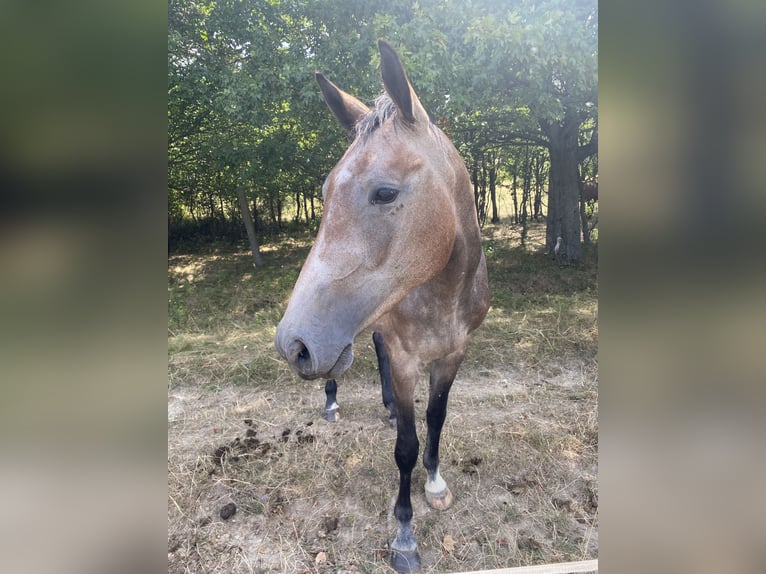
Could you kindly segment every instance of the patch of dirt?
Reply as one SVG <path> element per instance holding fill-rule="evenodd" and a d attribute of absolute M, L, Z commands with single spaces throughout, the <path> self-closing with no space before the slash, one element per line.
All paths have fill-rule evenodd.
<path fill-rule="evenodd" d="M 209 572 L 248 573 L 392 572 L 387 562 L 388 545 L 397 531 L 393 511 L 399 477 L 393 457 L 395 430 L 389 427 L 376 379 L 339 380 L 340 422 L 330 424 L 323 418 L 324 382 L 282 381 L 269 387 L 176 385 L 168 393 L 168 573 Z M 441 471 L 455 498 L 453 507 L 441 513 L 428 507 L 423 492 L 425 473 L 420 463 L 413 474 L 414 519 L 424 572 L 454 572 L 593 558 L 598 556 L 597 419 L 597 374 L 594 366 L 572 362 L 541 372 L 519 370 L 460 372 L 454 385 L 442 436 Z M 424 446 L 427 385 L 425 379 L 417 388 L 418 437 Z"/>

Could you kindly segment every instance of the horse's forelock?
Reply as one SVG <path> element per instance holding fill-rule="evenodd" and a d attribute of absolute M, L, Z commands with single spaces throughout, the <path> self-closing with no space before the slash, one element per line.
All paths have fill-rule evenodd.
<path fill-rule="evenodd" d="M 397 112 L 396 105 L 388 95 L 384 93 L 375 100 L 372 108 L 369 113 L 360 119 L 355 126 L 355 133 L 357 137 L 364 137 L 368 136 L 372 133 L 389 118 L 394 116 Z"/>
<path fill-rule="evenodd" d="M 373 105 L 369 113 L 362 117 L 357 123 L 355 127 L 354 134 L 355 139 L 367 137 L 375 131 L 389 119 L 397 120 L 399 114 L 397 106 L 387 93 L 383 93 L 374 100 Z M 429 128 L 434 129 L 435 125 L 429 116 Z M 408 122 L 403 122 L 406 126 Z"/>

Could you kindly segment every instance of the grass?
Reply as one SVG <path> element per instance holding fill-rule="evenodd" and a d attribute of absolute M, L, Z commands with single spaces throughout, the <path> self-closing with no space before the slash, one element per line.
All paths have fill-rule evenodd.
<path fill-rule="evenodd" d="M 169 263 L 169 350 L 171 386 L 177 378 L 188 384 L 191 369 L 203 380 L 256 385 L 290 376 L 288 369 L 277 357 L 272 345 L 276 326 L 285 309 L 290 292 L 310 247 L 310 237 L 264 246 L 265 267 L 256 270 L 247 251 L 171 256 Z M 483 325 L 475 334 L 464 368 L 511 364 L 527 367 L 545 367 L 562 359 L 586 356 L 593 359 L 597 350 L 597 254 L 595 249 L 586 252 L 583 265 L 576 268 L 555 266 L 541 251 L 543 227 L 533 227 L 530 233 L 530 246 L 522 249 L 506 226 L 490 226 L 485 232 L 485 248 L 490 276 L 491 308 Z M 367 333 L 357 340 L 352 376 L 371 376 L 376 370 L 376 358 Z"/>
<path fill-rule="evenodd" d="M 263 246 L 266 267 L 254 269 L 248 252 L 223 250 L 169 257 L 168 390 L 169 572 L 390 572 L 385 554 L 396 527 L 391 513 L 397 485 L 393 451 L 395 432 L 386 425 L 377 380 L 375 355 L 369 333 L 361 334 L 355 344 L 355 363 L 338 386 L 343 419 L 332 426 L 322 419 L 323 381 L 306 383 L 294 377 L 272 348 L 275 329 L 310 245 L 310 236 Z M 456 497 L 454 507 L 442 513 L 427 508 L 422 495 L 424 472 L 419 464 L 412 479 L 415 521 L 425 572 L 451 572 L 591 558 L 598 554 L 597 515 L 597 252 L 589 251 L 579 267 L 560 268 L 541 253 L 544 229 L 532 227 L 526 249 L 519 246 L 517 230 L 499 224 L 483 230 L 492 294 L 489 315 L 475 334 L 452 393 L 442 441 L 442 473 Z M 417 387 L 418 434 L 424 442 L 427 384 Z M 224 521 L 218 512 L 226 502 L 235 502 L 238 513 Z"/>

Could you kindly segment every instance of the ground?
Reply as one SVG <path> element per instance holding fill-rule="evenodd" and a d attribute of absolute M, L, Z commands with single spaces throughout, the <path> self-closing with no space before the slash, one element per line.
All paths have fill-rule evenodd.
<path fill-rule="evenodd" d="M 171 257 L 168 410 L 168 573 L 203 572 L 391 572 L 386 553 L 397 526 L 392 514 L 399 478 L 393 456 L 395 430 L 389 427 L 381 399 L 370 333 L 360 334 L 355 344 L 356 364 L 339 383 L 340 422 L 330 424 L 323 418 L 324 381 L 305 382 L 289 373 L 270 346 L 269 338 L 284 303 L 283 296 L 260 293 L 267 318 L 256 319 L 260 311 L 246 305 L 242 313 L 229 301 L 252 298 L 239 287 L 232 287 L 221 312 L 227 318 L 217 323 L 199 309 L 210 296 L 201 284 L 228 285 L 233 280 L 251 282 L 240 261 L 244 253 L 206 259 L 194 256 Z M 444 512 L 427 506 L 423 491 L 425 471 L 419 463 L 413 475 L 414 520 L 424 572 L 454 572 L 596 558 L 598 553 L 596 297 L 591 272 L 554 268 L 544 259 L 534 258 L 549 277 L 519 280 L 490 270 L 496 296 L 486 322 L 479 330 L 453 386 L 441 445 L 442 474 L 454 494 L 454 505 Z M 485 241 L 489 264 L 512 263 L 510 253 L 520 253 L 506 234 L 495 230 Z M 425 442 L 426 373 L 417 390 L 418 433 L 422 446 Z M 290 284 L 305 252 L 281 264 Z M 526 300 L 506 299 L 505 289 L 530 291 Z M 529 261 L 515 266 L 532 274 Z M 253 326 L 241 323 L 254 313 Z M 221 265 L 233 266 L 220 274 Z"/>

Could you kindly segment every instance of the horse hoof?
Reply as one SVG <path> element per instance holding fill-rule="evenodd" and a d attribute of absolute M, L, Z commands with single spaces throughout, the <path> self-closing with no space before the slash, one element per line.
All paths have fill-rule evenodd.
<path fill-rule="evenodd" d="M 404 574 L 419 571 L 421 566 L 419 554 L 418 554 L 417 550 L 404 551 L 400 551 L 392 548 L 390 554 L 390 562 L 392 567 L 398 572 Z"/>
<path fill-rule="evenodd" d="M 325 417 L 328 422 L 333 423 L 340 421 L 340 412 L 338 408 L 333 409 L 329 409 L 325 410 Z"/>
<path fill-rule="evenodd" d="M 439 510 L 445 510 L 451 507 L 453 500 L 452 492 L 446 487 L 441 493 L 432 493 L 428 491 L 425 492 L 427 501 L 432 508 Z"/>

